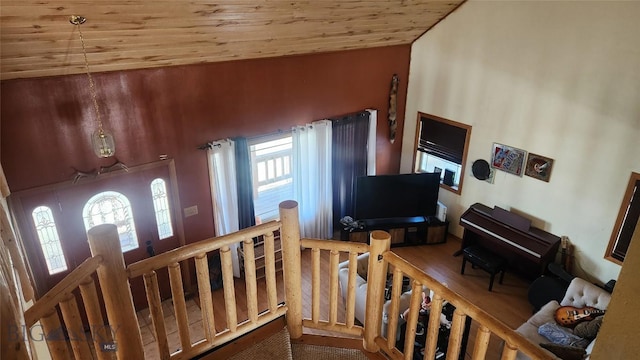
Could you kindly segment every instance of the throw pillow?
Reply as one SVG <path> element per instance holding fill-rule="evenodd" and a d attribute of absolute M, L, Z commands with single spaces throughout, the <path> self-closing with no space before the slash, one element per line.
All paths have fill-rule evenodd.
<path fill-rule="evenodd" d="M 596 336 L 599 330 L 602 323 L 603 315 L 597 317 L 593 320 L 580 323 L 574 328 L 574 334 L 583 338 L 593 340 Z"/>
<path fill-rule="evenodd" d="M 583 348 L 574 347 L 570 346 L 564 346 L 551 343 L 541 343 L 540 346 L 545 349 L 551 352 L 558 357 L 563 360 L 581 360 L 585 358 L 586 352 Z"/>
<path fill-rule="evenodd" d="M 588 345 L 589 341 L 578 336 L 574 334 L 569 330 L 554 323 L 549 322 L 541 325 L 538 329 L 538 333 L 546 338 L 554 344 L 584 348 Z"/>

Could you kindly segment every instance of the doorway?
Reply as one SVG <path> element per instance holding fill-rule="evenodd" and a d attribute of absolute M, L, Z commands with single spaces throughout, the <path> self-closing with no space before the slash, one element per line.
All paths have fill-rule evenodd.
<path fill-rule="evenodd" d="M 174 249 L 184 244 L 179 198 L 177 192 L 177 182 L 173 160 L 165 160 L 127 169 L 101 174 L 92 179 L 86 179 L 75 184 L 69 182 L 50 185 L 13 193 L 9 198 L 18 224 L 37 294 L 41 297 L 91 255 L 86 233 L 90 227 L 103 223 L 115 223 L 118 229 L 125 265 Z M 141 278 L 131 279 L 131 288 L 136 309 L 147 307 L 144 285 Z M 170 296 L 169 281 L 160 281 L 162 298 Z M 157 272 L 160 279 L 166 276 L 165 272 Z"/>

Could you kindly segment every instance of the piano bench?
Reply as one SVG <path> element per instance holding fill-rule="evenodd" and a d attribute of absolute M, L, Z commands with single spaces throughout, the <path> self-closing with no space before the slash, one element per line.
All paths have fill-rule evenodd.
<path fill-rule="evenodd" d="M 499 272 L 501 273 L 499 283 L 503 283 L 504 274 L 507 263 L 507 260 L 500 256 L 480 246 L 471 246 L 463 249 L 463 259 L 461 271 L 463 275 L 467 261 L 471 262 L 473 267 L 479 267 L 490 274 L 490 281 L 488 290 L 491 291 L 492 289 L 495 275 Z"/>

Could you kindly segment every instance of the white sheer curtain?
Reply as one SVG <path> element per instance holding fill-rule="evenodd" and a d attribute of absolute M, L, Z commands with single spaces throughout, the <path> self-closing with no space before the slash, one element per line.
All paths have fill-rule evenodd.
<path fill-rule="evenodd" d="M 331 146 L 332 142 L 331 121 L 327 120 L 320 120 L 304 126 L 292 128 L 293 146 L 293 169 L 294 199 L 299 203 L 300 230 L 302 237 L 328 239 L 332 237 L 333 220 L 331 158 Z"/>
<path fill-rule="evenodd" d="M 369 123 L 369 133 L 367 145 L 367 175 L 376 175 L 376 148 L 377 114 L 377 110 L 371 109 L 365 109 L 370 114 Z"/>
<path fill-rule="evenodd" d="M 235 144 L 231 139 L 227 139 L 211 143 L 211 147 L 208 151 L 208 162 L 213 210 L 215 235 L 220 236 L 239 231 L 238 214 L 237 189 L 235 159 Z M 237 245 L 232 245 L 231 248 L 233 271 L 235 277 L 239 277 L 240 273 L 237 249 Z"/>

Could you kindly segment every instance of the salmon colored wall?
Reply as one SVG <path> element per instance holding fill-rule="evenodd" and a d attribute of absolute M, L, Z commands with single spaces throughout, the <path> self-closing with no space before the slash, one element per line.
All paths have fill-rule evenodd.
<path fill-rule="evenodd" d="M 377 170 L 380 174 L 399 172 L 407 83 L 410 57 L 410 45 L 331 53 L 172 67 L 94 74 L 95 81 L 105 129 L 113 131 L 116 141 L 116 157 L 128 167 L 156 161 L 162 153 L 175 159 L 182 208 L 198 205 L 199 214 L 184 219 L 186 242 L 197 241 L 213 235 L 213 229 L 206 153 L 196 148 L 208 141 L 237 136 L 250 137 L 329 117 L 371 108 L 378 109 Z M 5 81 L 1 83 L 1 159 L 10 188 L 14 191 L 71 180 L 76 170 L 87 171 L 112 164 L 114 159 L 97 159 L 90 148 L 90 133 L 96 129 L 94 111 L 85 74 L 71 76 Z M 396 140 L 392 146 L 388 140 L 387 112 L 390 81 L 395 72 L 401 77 L 398 95 L 398 126 Z"/>

